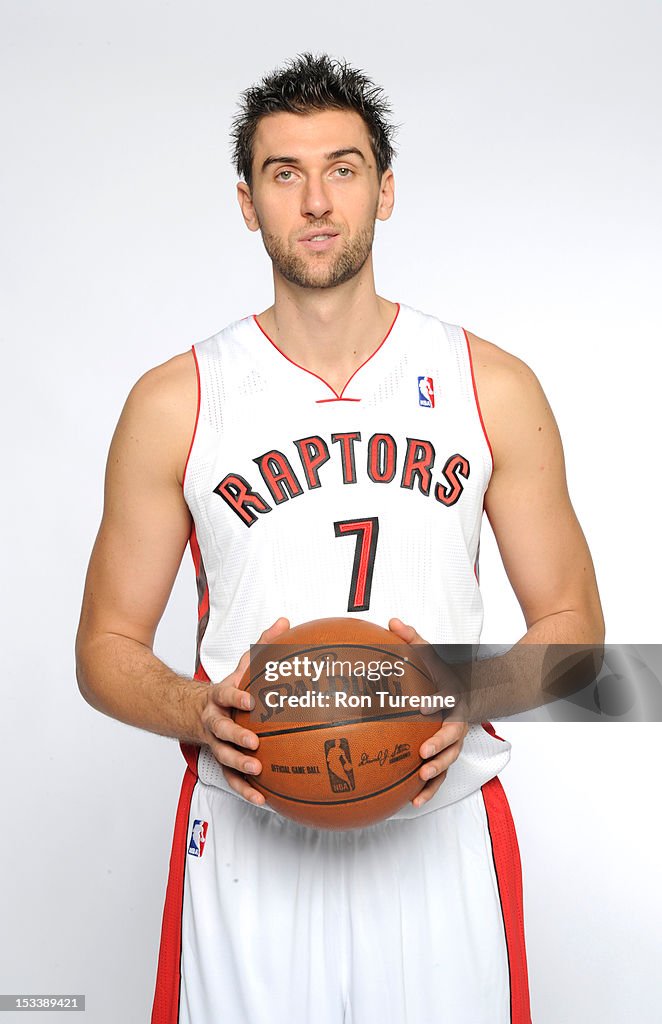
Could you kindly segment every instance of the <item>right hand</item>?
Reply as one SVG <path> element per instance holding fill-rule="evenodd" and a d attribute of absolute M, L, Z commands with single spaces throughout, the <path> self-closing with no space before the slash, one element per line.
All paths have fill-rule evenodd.
<path fill-rule="evenodd" d="M 265 797 L 250 784 L 245 775 L 258 775 L 262 769 L 260 761 L 246 752 L 258 749 L 259 739 L 255 733 L 237 725 L 233 720 L 232 709 L 253 710 L 254 698 L 239 687 L 239 683 L 250 662 L 250 652 L 246 651 L 240 659 L 236 669 L 221 682 L 209 685 L 205 695 L 206 700 L 201 712 L 201 719 L 206 743 L 221 766 L 226 779 L 232 790 L 247 800 L 259 806 L 265 803 Z M 287 618 L 281 617 L 271 626 L 263 632 L 257 642 L 261 644 L 268 644 L 291 627 Z"/>

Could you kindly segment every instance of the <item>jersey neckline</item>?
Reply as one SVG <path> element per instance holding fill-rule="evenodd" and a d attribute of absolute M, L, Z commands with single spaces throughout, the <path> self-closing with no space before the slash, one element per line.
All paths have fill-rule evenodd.
<path fill-rule="evenodd" d="M 322 377 L 298 363 L 289 357 L 266 332 L 257 319 L 257 314 L 252 314 L 252 319 L 260 332 L 270 344 L 275 352 L 294 367 L 298 369 L 321 382 L 331 393 L 333 397 L 318 399 L 318 403 L 336 402 L 334 401 L 359 402 L 361 398 L 345 398 L 345 393 L 350 384 L 364 367 L 373 360 L 383 348 L 397 322 L 401 319 L 400 315 L 402 307 L 402 303 L 396 302 L 396 312 L 384 337 L 374 350 L 354 371 L 348 379 L 339 393 Z"/>

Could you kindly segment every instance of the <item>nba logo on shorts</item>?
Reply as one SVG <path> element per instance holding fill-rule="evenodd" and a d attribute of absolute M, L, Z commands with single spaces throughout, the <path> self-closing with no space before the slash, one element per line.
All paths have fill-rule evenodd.
<path fill-rule="evenodd" d="M 433 378 L 428 376 L 418 376 L 419 405 L 428 408 L 435 408 L 434 385 Z"/>
<path fill-rule="evenodd" d="M 195 820 L 193 824 L 188 850 L 189 855 L 197 857 L 201 857 L 203 853 L 207 834 L 208 822 L 200 820 Z"/>

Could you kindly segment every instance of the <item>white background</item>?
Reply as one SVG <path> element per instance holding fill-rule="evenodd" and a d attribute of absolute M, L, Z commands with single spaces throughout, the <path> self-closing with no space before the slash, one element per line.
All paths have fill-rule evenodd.
<path fill-rule="evenodd" d="M 100 517 L 105 456 L 122 404 L 132 384 L 145 370 L 271 301 L 270 268 L 258 237 L 245 231 L 235 201 L 227 134 L 237 94 L 276 64 L 304 49 L 325 50 L 361 66 L 388 90 L 400 128 L 396 213 L 378 228 L 375 259 L 379 292 L 464 326 L 519 355 L 535 369 L 555 410 L 565 444 L 571 495 L 594 554 L 611 643 L 658 642 L 659 358 L 660 5 L 650 2 L 488 0 L 330 5 L 185 3 L 2 0 L 1 140 L 3 415 L 3 659 L 0 733 L 2 796 L 0 993 L 85 992 L 92 1024 L 142 1024 L 149 1016 L 172 827 L 183 763 L 176 744 L 103 718 L 83 703 L 74 680 L 73 647 L 85 570 Z M 502 776 L 516 818 L 523 860 L 530 978 L 534 1024 L 651 1024 L 659 1019 L 660 882 L 657 831 L 659 725 L 508 724 L 500 729 L 514 744 L 512 761 Z M 196 611 L 192 563 L 188 552 L 158 636 L 157 653 L 178 671 L 192 672 Z M 481 563 L 488 643 L 512 643 L 524 629 L 486 530 Z"/>

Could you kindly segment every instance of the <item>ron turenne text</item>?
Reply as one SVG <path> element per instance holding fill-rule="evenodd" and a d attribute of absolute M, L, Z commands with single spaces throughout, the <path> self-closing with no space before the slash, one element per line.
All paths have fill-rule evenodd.
<path fill-rule="evenodd" d="M 387 691 L 377 691 L 373 694 L 348 694 L 339 690 L 333 693 L 311 690 L 299 695 L 282 693 L 277 690 L 269 690 L 263 696 L 264 703 L 270 708 L 371 708 L 375 707 L 397 709 L 408 708 L 415 709 L 451 709 L 455 707 L 456 699 L 453 695 L 434 694 L 422 695 L 393 694 Z"/>

